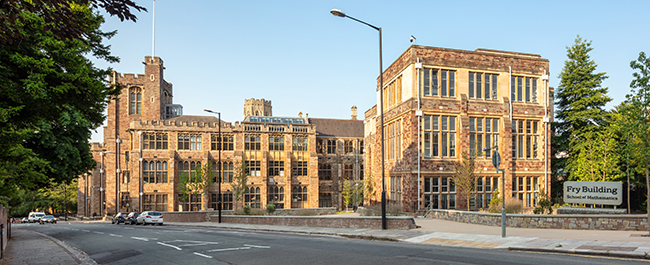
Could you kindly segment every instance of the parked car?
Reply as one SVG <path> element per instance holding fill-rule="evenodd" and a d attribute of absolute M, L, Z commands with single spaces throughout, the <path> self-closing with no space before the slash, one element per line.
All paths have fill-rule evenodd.
<path fill-rule="evenodd" d="M 138 212 L 130 212 L 125 219 L 124 223 L 125 225 L 129 224 L 131 225 L 136 224 L 136 221 L 137 217 L 141 214 Z"/>
<path fill-rule="evenodd" d="M 25 217 L 21 219 L 21 222 L 24 223 L 28 223 L 29 221 L 28 217 Z"/>
<path fill-rule="evenodd" d="M 112 219 L 112 224 L 115 224 L 124 223 L 126 219 L 127 215 L 127 213 L 117 213 Z"/>
<path fill-rule="evenodd" d="M 136 219 L 136 225 L 139 224 L 145 225 L 149 224 L 153 225 L 157 224 L 159 225 L 163 225 L 163 217 L 162 213 L 154 211 L 145 211 L 140 214 Z"/>
<path fill-rule="evenodd" d="M 45 216 L 45 213 L 41 212 L 30 212 L 28 216 L 28 222 L 31 223 L 39 222 L 39 221 L 41 217 Z"/>
<path fill-rule="evenodd" d="M 39 219 L 39 223 L 41 224 L 48 223 L 56 224 L 57 222 L 57 218 L 56 218 L 52 215 L 45 215 Z"/>

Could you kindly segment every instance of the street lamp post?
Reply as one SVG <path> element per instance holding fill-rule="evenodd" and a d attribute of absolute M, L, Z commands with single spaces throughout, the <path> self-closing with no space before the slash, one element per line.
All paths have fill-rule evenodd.
<path fill-rule="evenodd" d="M 104 152 L 100 152 L 101 159 L 100 178 L 100 216 L 104 217 L 104 206 L 103 208 L 104 200 L 104 191 L 103 184 L 105 172 L 104 156 L 109 153 L 112 153 L 109 151 L 102 151 Z"/>
<path fill-rule="evenodd" d="M 84 217 L 88 217 L 88 173 L 84 173 L 84 211 Z"/>
<path fill-rule="evenodd" d="M 385 171 L 384 166 L 385 162 L 384 145 L 384 137 L 383 128 L 384 124 L 383 105 L 383 77 L 382 54 L 382 31 L 381 27 L 377 27 L 365 22 L 349 16 L 340 10 L 336 9 L 332 9 L 330 12 L 333 16 L 348 18 L 358 22 L 366 25 L 378 31 L 379 35 L 379 66 L 380 86 L 379 90 L 380 96 L 380 127 L 381 155 L 381 164 L 382 186 L 381 200 L 382 216 L 382 229 L 387 229 L 386 216 L 386 203 L 385 180 Z"/>
<path fill-rule="evenodd" d="M 221 223 L 222 212 L 221 197 L 221 184 L 222 172 L 221 155 L 222 145 L 221 124 L 221 117 L 220 112 L 216 112 L 206 109 L 204 109 L 204 111 L 218 115 L 218 149 L 218 157 L 219 173 L 217 177 L 218 187 L 218 196 L 217 200 L 218 216 L 218 223 Z"/>
<path fill-rule="evenodd" d="M 498 146 L 495 146 L 490 148 L 486 148 L 482 151 L 486 152 L 492 149 L 494 149 L 492 156 L 492 162 L 495 167 L 497 171 L 497 173 L 501 172 L 502 176 L 501 187 L 502 187 L 501 191 L 502 197 L 502 237 L 505 238 L 506 236 L 506 221 L 505 198 L 505 169 L 499 169 L 499 168 L 501 161 L 500 155 L 498 151 Z"/>

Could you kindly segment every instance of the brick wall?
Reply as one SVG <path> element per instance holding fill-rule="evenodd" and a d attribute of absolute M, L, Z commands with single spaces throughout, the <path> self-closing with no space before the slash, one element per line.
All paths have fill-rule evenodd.
<path fill-rule="evenodd" d="M 231 223 L 253 224 L 266 225 L 297 226 L 318 227 L 341 228 L 370 229 L 381 229 L 381 217 L 336 217 L 314 216 L 244 216 L 230 215 L 228 216 L 222 216 L 222 222 Z M 413 217 L 387 217 L 387 229 L 406 230 L 415 228 L 415 223 Z M 217 217 L 213 214 L 210 220 L 215 221 Z"/>
<path fill-rule="evenodd" d="M 582 215 L 584 214 L 572 215 L 538 215 L 516 214 L 508 214 L 506 218 L 506 226 L 518 228 L 553 229 L 597 230 L 615 230 L 644 231 L 648 230 L 647 216 L 643 215 L 616 215 L 594 214 Z M 494 226 L 501 226 L 501 213 L 495 213 L 472 212 L 448 210 L 432 210 L 430 214 L 431 218 L 466 223 Z"/>

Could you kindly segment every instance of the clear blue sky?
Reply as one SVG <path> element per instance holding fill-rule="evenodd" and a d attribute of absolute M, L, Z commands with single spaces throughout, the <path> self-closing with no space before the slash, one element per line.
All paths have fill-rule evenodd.
<path fill-rule="evenodd" d="M 650 15 L 650 1 L 348 1 L 183 1 L 157 0 L 156 5 L 156 40 L 155 55 L 162 58 L 166 67 L 165 79 L 174 85 L 174 103 L 183 104 L 185 115 L 208 115 L 203 109 L 220 111 L 224 120 L 230 122 L 242 120 L 244 99 L 253 98 L 272 100 L 274 116 L 297 116 L 299 112 L 308 113 L 310 117 L 349 119 L 351 105 L 357 105 L 360 118 L 376 102 L 375 85 L 379 72 L 377 31 L 360 23 L 331 15 L 329 11 L 334 8 L 342 10 L 348 15 L 383 28 L 383 65 L 385 69 L 410 46 L 409 37 L 414 34 L 419 45 L 469 50 L 484 48 L 538 54 L 550 61 L 550 85 L 556 88 L 559 82 L 558 76 L 566 59 L 566 47 L 572 45 L 577 35 L 592 42 L 591 58 L 598 64 L 597 72 L 606 72 L 609 78 L 603 83 L 613 100 L 608 109 L 621 102 L 629 91 L 632 74 L 629 63 L 637 58 L 640 51 L 650 52 Z M 118 30 L 118 35 L 107 41 L 113 54 L 121 58 L 121 63 L 111 64 L 95 60 L 97 67 L 111 67 L 120 73 L 143 73 L 143 57 L 152 54 L 152 1 L 136 1 L 148 9 L 148 13 L 138 13 L 138 22 L 121 22 L 115 17 L 107 17 L 103 30 Z M 102 141 L 102 128 L 93 135 L 92 141 Z"/>

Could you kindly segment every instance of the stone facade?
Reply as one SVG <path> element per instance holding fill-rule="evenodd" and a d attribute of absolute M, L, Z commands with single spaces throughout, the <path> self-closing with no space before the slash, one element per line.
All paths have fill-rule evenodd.
<path fill-rule="evenodd" d="M 498 185 L 499 192 L 503 181 L 492 164 L 492 155 L 484 155 L 481 151 L 496 142 L 501 159 L 501 166 L 505 171 L 505 197 L 516 197 L 529 207 L 535 206 L 541 191 L 549 192 L 550 182 L 550 125 L 553 109 L 553 88 L 548 88 L 549 61 L 538 55 L 480 49 L 469 51 L 412 45 L 383 72 L 383 90 L 377 89 L 377 104 L 365 112 L 366 178 L 372 177 L 376 192 L 371 200 L 380 201 L 382 172 L 381 135 L 381 114 L 380 101 L 383 96 L 383 111 L 385 162 L 384 174 L 387 198 L 390 203 L 400 204 L 403 211 L 414 211 L 428 207 L 444 209 L 465 209 L 468 205 L 458 188 L 452 185 L 455 174 L 453 166 L 461 161 L 463 153 L 476 155 L 480 189 L 470 202 L 470 209 L 486 208 Z M 519 148 L 513 159 L 513 140 Z"/>
<path fill-rule="evenodd" d="M 257 165 L 248 167 L 252 172 L 248 178 L 248 186 L 252 191 L 245 197 L 253 207 L 265 208 L 272 199 L 282 208 L 319 208 L 320 183 L 318 165 L 321 155 L 317 151 L 317 138 L 322 137 L 335 138 L 341 135 L 320 135 L 308 117 L 272 117 L 271 100 L 245 99 L 245 113 L 250 112 L 243 121 L 233 123 L 225 122 L 213 116 L 194 116 L 182 115 L 177 111 L 170 111 L 170 107 L 183 110 L 181 105 L 174 104 L 172 84 L 163 79 L 163 61 L 157 57 L 145 56 L 145 74 L 123 74 L 114 72 L 109 80 L 111 84 L 122 85 L 123 89 L 119 97 L 109 103 L 107 124 L 104 128 L 104 143 L 92 143 L 91 152 L 98 165 L 96 169 L 79 177 L 78 202 L 77 212 L 83 216 L 99 216 L 110 215 L 120 212 L 154 210 L 169 212 L 216 208 L 217 193 L 224 195 L 224 210 L 238 207 L 232 198 L 232 187 L 228 176 L 234 174 L 239 163 L 254 161 Z M 197 165 L 213 164 L 215 177 L 218 160 L 223 162 L 224 177 L 222 185 L 213 184 L 208 193 L 198 198 L 183 200 L 179 187 L 179 176 L 188 173 Z M 363 141 L 363 130 L 351 136 L 346 134 L 340 140 L 351 138 L 357 141 Z M 336 128 L 343 123 L 331 123 L 335 132 L 346 132 L 346 128 Z M 219 152 L 218 144 L 220 135 L 224 137 L 224 148 Z M 279 187 L 274 197 L 270 196 L 269 187 Z M 363 121 L 345 120 L 354 122 L 363 127 Z M 303 146 L 300 150 L 297 146 L 298 139 Z M 340 189 L 336 187 L 332 191 L 340 193 Z M 334 206 L 342 207 L 339 200 Z"/>

